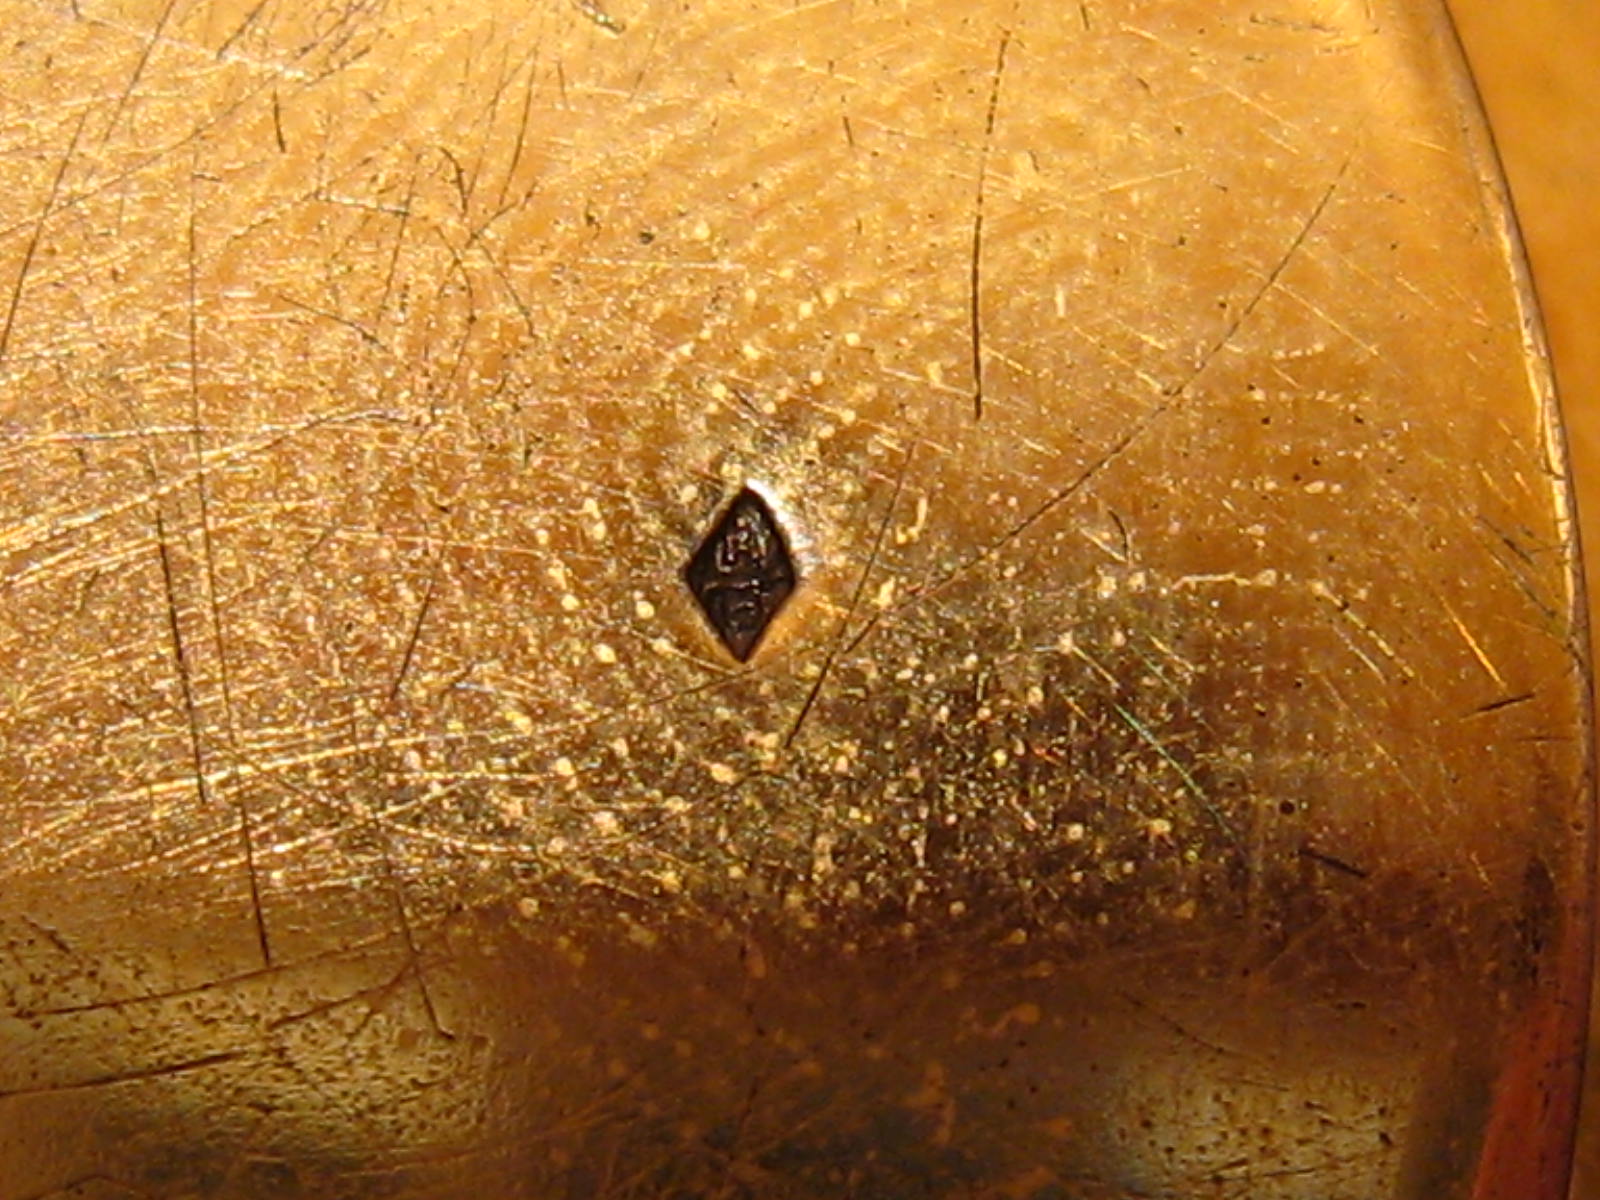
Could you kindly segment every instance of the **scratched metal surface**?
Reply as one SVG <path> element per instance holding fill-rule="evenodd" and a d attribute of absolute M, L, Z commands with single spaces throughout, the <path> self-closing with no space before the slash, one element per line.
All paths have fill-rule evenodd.
<path fill-rule="evenodd" d="M 1587 945 L 1588 725 L 1563 460 L 1496 177 L 1440 14 L 1417 4 L 762 4 L 397 3 L 382 6 L 5 4 L 0 86 L 0 301 L 0 1196 L 532 1196 L 1519 1197 L 1559 1194 Z M 698 542 L 745 485 L 773 506 L 798 584 L 744 666 L 711 631 L 682 578 Z"/>

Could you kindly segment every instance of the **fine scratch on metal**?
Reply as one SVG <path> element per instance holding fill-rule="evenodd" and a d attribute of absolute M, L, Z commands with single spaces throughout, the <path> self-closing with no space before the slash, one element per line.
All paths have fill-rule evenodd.
<path fill-rule="evenodd" d="M 504 210 L 510 187 L 525 154 L 538 75 L 539 47 L 535 45 L 527 71 L 527 80 L 524 86 L 516 135 L 495 202 L 496 211 Z"/>
<path fill-rule="evenodd" d="M 1194 369 L 1182 382 L 1170 389 L 1168 395 L 1173 398 L 1183 395 L 1205 372 L 1216 357 L 1231 343 L 1265 298 L 1274 288 L 1291 262 L 1301 249 L 1320 220 L 1345 177 L 1355 158 L 1355 152 L 1351 151 L 1346 156 L 1318 200 L 1300 226 L 1296 234 L 1259 286 L 1216 342 L 1208 349 Z"/>
<path fill-rule="evenodd" d="M 808 692 L 784 740 L 785 748 L 792 745 L 821 692 L 839 654 L 853 648 L 860 640 L 860 636 L 844 642 L 845 631 L 858 608 L 867 583 L 878 561 L 887 531 L 898 505 L 913 456 L 920 445 L 920 441 L 912 441 L 902 459 L 891 495 L 877 529 L 873 544 L 838 626 L 817 678 Z"/>
<path fill-rule="evenodd" d="M 1195 369 L 1180 383 L 1168 389 L 1164 398 L 1132 422 L 1121 436 L 1071 480 L 985 546 L 929 584 L 913 592 L 891 610 L 875 615 L 845 649 L 853 649 L 886 616 L 893 616 L 927 601 L 958 579 L 999 554 L 1051 512 L 1084 490 L 1099 474 L 1140 439 L 1185 396 L 1213 359 L 1238 333 L 1276 283 L 1322 217 L 1354 159 L 1353 151 L 1344 161 L 1267 276 L 1219 340 L 1209 349 Z"/>
<path fill-rule="evenodd" d="M 90 110 L 86 108 L 79 118 L 67 147 L 60 159 L 45 201 L 41 208 L 25 248 L 9 301 L 4 322 L 0 327 L 0 367 L 5 362 L 26 280 L 37 252 L 46 222 L 53 213 L 67 168 L 74 156 Z"/>
<path fill-rule="evenodd" d="M 123 113 L 146 70 L 155 47 L 162 40 L 162 36 L 176 6 L 177 0 L 167 0 L 154 28 L 149 34 L 124 88 L 114 105 L 101 140 L 102 147 L 107 143 L 115 131 Z"/>
<path fill-rule="evenodd" d="M 215 53 L 216 61 L 222 61 L 234 45 L 257 21 L 270 0 L 258 0 L 234 29 L 223 39 Z"/>
<path fill-rule="evenodd" d="M 66 513 L 56 510 L 30 515 L 30 519 L 0 530 L 0 551 L 21 554 L 87 529 L 189 487 L 193 480 L 192 470 L 166 477 L 152 476 L 150 488 L 132 493 L 113 504 Z M 291 425 L 268 429 L 269 436 L 238 442 L 212 452 L 212 465 L 219 469 L 260 456 L 305 433 L 321 429 L 373 423 L 399 425 L 404 420 L 391 412 L 369 409 L 346 413 L 317 414 Z M 180 430 L 156 426 L 136 427 L 122 435 L 146 440 L 178 433 L 191 434 L 187 427 Z M 26 569 L 11 576 L 7 583 L 15 590 L 19 584 L 31 578 L 36 572 Z"/>
<path fill-rule="evenodd" d="M 412 214 L 420 168 L 414 164 L 405 198 L 400 207 L 398 223 L 386 270 L 382 289 L 371 320 L 373 330 L 381 325 L 388 308 L 403 247 L 407 226 Z"/>
<path fill-rule="evenodd" d="M 1188 770 L 1155 735 L 1152 731 L 1131 712 L 1113 699 L 1110 704 L 1120 717 L 1174 772 L 1188 791 L 1236 847 L 1242 849 L 1243 842 L 1237 830 L 1222 811 L 1218 808 Z"/>
<path fill-rule="evenodd" d="M 1151 410 L 1131 425 L 1111 446 L 1079 472 L 1077 476 L 1022 517 L 991 542 L 981 547 L 961 562 L 927 584 L 917 589 L 892 608 L 873 615 L 845 648 L 852 651 L 887 617 L 897 616 L 934 598 L 953 583 L 984 563 L 993 559 L 1051 511 L 1070 500 L 1107 466 L 1127 450 L 1168 406 L 1162 405 Z"/>

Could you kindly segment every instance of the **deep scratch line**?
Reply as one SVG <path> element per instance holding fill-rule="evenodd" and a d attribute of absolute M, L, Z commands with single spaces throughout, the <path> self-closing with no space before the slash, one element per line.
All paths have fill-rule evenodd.
<path fill-rule="evenodd" d="M 988 103 L 976 188 L 970 257 L 969 309 L 974 419 L 981 420 L 983 414 L 984 384 L 981 314 L 982 267 L 982 245 L 986 181 L 1007 51 L 1012 37 L 1010 29 L 1003 29 L 999 44 Z"/>
<path fill-rule="evenodd" d="M 217 658 L 218 680 L 232 765 L 240 760 L 240 744 L 220 602 L 206 460 L 207 451 L 199 372 L 198 259 L 196 183 L 199 172 L 197 160 L 190 177 L 187 235 L 187 331 L 189 346 L 189 386 L 190 448 L 194 463 L 194 483 L 198 506 L 201 545 L 213 645 Z M 245 796 L 236 792 L 233 797 L 252 908 L 253 926 L 264 966 L 271 968 L 273 964 L 255 858 L 254 833 Z"/>
<path fill-rule="evenodd" d="M 1366 879 L 1370 877 L 1369 871 L 1331 855 L 1318 851 L 1308 846 L 1302 846 L 1299 850 L 1300 855 L 1331 869 L 1355 878 Z"/>
<path fill-rule="evenodd" d="M 391 704 L 396 700 L 413 661 L 414 655 L 420 641 L 423 626 L 434 597 L 443 559 L 442 555 L 435 561 L 434 569 L 431 573 L 398 668 L 387 698 Z"/>
<path fill-rule="evenodd" d="M 312 1019 L 355 1003 L 368 1002 L 369 1010 L 377 1007 L 376 1001 L 386 1002 L 388 998 L 411 971 L 413 966 L 408 962 L 390 978 L 382 982 L 357 989 L 349 993 L 320 1001 L 307 1007 L 276 1017 L 268 1023 L 267 1028 L 274 1031 Z"/>
<path fill-rule="evenodd" d="M 1479 715 L 1492 713 L 1531 701 L 1536 697 L 1536 692 L 1527 692 L 1508 696 L 1477 706 L 1473 711 L 1474 715 Z"/>
<path fill-rule="evenodd" d="M 410 971 L 414 975 L 425 1012 L 434 1031 L 448 1041 L 455 1041 L 455 1035 L 441 1024 L 422 964 L 422 960 L 397 873 L 394 866 L 388 832 L 379 822 L 375 813 L 373 823 L 382 847 L 382 859 L 396 914 L 407 950 Z"/>
<path fill-rule="evenodd" d="M 176 586 L 164 516 L 158 503 L 155 508 L 155 521 L 158 555 L 167 602 L 167 619 L 184 708 L 188 723 L 191 759 L 195 792 L 203 807 L 210 799 L 196 702 L 177 600 Z"/>
<path fill-rule="evenodd" d="M 27 1019 L 72 1016 L 87 1012 L 116 1011 L 141 1005 L 159 1004 L 194 996 L 215 995 L 242 984 L 269 978 L 279 971 L 325 963 L 359 962 L 366 952 L 384 945 L 391 935 L 386 934 L 364 938 L 332 950 L 317 951 L 288 963 L 280 962 L 272 968 L 253 968 L 191 985 L 97 1001 L 40 1008 L 19 1009 L 14 1015 Z"/>
<path fill-rule="evenodd" d="M 0 1092 L 0 1099 L 37 1095 L 50 1095 L 159 1078 L 195 1071 L 236 1061 L 244 1057 L 241 1052 L 232 1051 L 217 1053 L 174 1064 L 144 1068 L 60 1084 L 26 1087 Z"/>

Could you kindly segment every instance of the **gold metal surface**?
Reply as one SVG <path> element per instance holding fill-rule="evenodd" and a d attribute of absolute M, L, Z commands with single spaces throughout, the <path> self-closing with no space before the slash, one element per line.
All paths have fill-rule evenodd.
<path fill-rule="evenodd" d="M 1442 13 L 1419 4 L 771 4 L 92 5 L 59 11 L 7 0 L 0 94 L 0 537 L 0 1197 L 64 1196 L 1547 1197 L 1562 1191 L 1591 924 L 1588 700 L 1563 452 L 1496 173 Z M 742 667 L 709 628 L 682 579 L 697 544 L 743 486 L 769 502 L 795 559 L 798 586 Z"/>

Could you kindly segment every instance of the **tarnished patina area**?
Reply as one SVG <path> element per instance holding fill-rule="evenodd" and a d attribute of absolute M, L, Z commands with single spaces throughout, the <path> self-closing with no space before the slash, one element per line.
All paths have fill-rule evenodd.
<path fill-rule="evenodd" d="M 13 45 L 0 68 L 0 760 L 0 1196 L 1011 1197 L 1483 1198 L 1556 1196 L 1563 1176 L 1590 923 L 1587 684 L 1564 469 L 1548 385 L 1496 174 L 1441 14 L 1421 3 L 764 3 L 94 4 L 0 6 Z M 758 492 L 773 541 L 743 529 L 723 563 L 793 588 L 760 625 L 709 616 L 687 563 Z"/>

